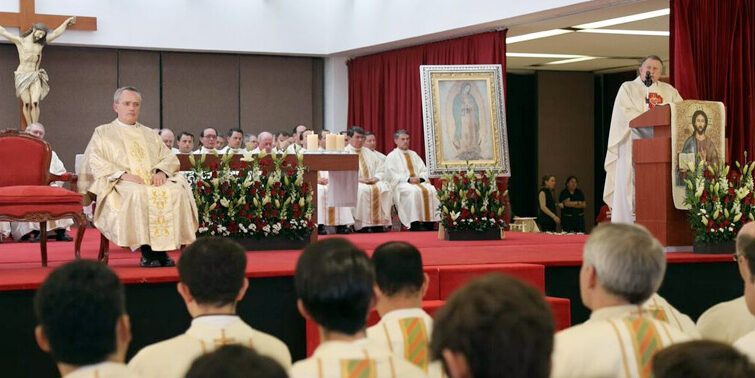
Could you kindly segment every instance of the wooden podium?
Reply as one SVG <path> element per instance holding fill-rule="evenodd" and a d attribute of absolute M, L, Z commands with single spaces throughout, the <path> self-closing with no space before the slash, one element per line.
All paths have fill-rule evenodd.
<path fill-rule="evenodd" d="M 312 202 L 313 210 L 313 220 L 317 223 L 317 175 L 318 171 L 358 171 L 359 167 L 359 160 L 357 154 L 340 153 L 313 153 L 309 154 L 305 153 L 303 156 L 303 163 L 308 169 L 304 176 L 304 181 L 308 183 L 313 192 Z M 193 169 L 188 154 L 177 154 L 180 164 L 180 171 L 189 171 Z M 217 162 L 218 156 L 208 154 L 205 159 L 204 166 L 208 167 Z M 233 157 L 232 162 L 238 162 L 244 155 L 237 154 Z M 311 242 L 317 241 L 317 228 L 311 235 Z M 286 161 L 296 161 L 297 157 L 294 155 L 288 155 Z M 202 155 L 195 155 L 197 158 Z"/>
<path fill-rule="evenodd" d="M 664 246 L 669 247 L 692 246 L 694 238 L 694 234 L 688 222 L 687 211 L 676 209 L 673 202 L 671 186 L 671 119 L 669 106 L 656 106 L 632 120 L 629 124 L 630 128 L 653 127 L 654 131 L 654 138 L 639 139 L 633 140 L 633 159 L 635 174 L 635 209 L 636 223 L 645 226 Z"/>

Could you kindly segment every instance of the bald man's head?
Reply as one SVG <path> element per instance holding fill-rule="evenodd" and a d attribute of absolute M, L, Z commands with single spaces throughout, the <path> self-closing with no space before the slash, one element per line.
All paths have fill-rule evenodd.
<path fill-rule="evenodd" d="M 262 151 L 271 152 L 273 147 L 273 141 L 274 137 L 272 133 L 264 131 L 258 135 L 258 148 Z"/>

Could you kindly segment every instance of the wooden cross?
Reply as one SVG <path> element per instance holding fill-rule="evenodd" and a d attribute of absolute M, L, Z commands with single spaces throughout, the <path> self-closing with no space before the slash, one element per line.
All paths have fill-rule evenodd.
<path fill-rule="evenodd" d="M 7 27 L 15 27 L 19 28 L 19 35 L 25 31 L 35 23 L 43 23 L 52 30 L 66 20 L 70 16 L 60 15 L 35 14 L 35 0 L 19 0 L 19 7 L 20 11 L 18 13 L 4 12 L 0 12 L 0 25 Z M 68 28 L 75 30 L 97 30 L 97 23 L 95 17 L 81 17 L 77 16 L 76 23 Z"/>
<path fill-rule="evenodd" d="M 6 27 L 15 27 L 19 28 L 19 36 L 35 23 L 42 23 L 52 30 L 62 23 L 70 16 L 37 14 L 35 12 L 35 0 L 19 0 L 19 13 L 4 12 L 0 12 L 0 25 Z M 96 17 L 81 17 L 77 16 L 76 23 L 68 27 L 68 29 L 79 30 L 97 30 Z M 26 121 L 22 113 L 21 118 L 21 130 L 25 130 L 26 126 Z M 23 107 L 23 102 L 20 106 Z"/>

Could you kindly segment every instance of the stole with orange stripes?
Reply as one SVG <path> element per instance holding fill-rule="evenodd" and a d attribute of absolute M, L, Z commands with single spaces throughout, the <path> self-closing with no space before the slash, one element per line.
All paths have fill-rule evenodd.
<path fill-rule="evenodd" d="M 429 360 L 428 355 L 428 335 L 425 324 L 422 318 L 416 317 L 400 319 L 399 323 L 404 342 L 404 358 L 427 372 Z"/>

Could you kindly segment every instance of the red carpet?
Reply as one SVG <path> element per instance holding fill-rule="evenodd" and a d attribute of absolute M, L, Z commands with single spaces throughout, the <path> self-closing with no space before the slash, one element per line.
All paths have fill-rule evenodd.
<path fill-rule="evenodd" d="M 418 247 L 422 252 L 424 265 L 490 264 L 497 263 L 534 263 L 549 266 L 573 266 L 581 264 L 582 247 L 587 237 L 583 235 L 554 235 L 508 232 L 504 241 L 438 241 L 437 232 L 389 232 L 374 234 L 350 234 L 347 238 L 369 253 L 380 244 L 389 241 L 407 241 Z M 73 242 L 48 242 L 48 268 L 42 268 L 40 262 L 39 243 L 0 243 L 0 290 L 36 289 L 51 269 L 73 259 Z M 140 253 L 110 245 L 110 264 L 126 284 L 169 282 L 178 281 L 176 268 L 160 268 L 146 269 L 138 267 Z M 300 251 L 283 251 L 248 252 L 249 262 L 246 275 L 252 277 L 292 276 Z M 731 261 L 731 255 L 700 255 L 689 253 L 668 253 L 668 263 L 701 263 Z M 99 232 L 90 228 L 86 232 L 82 247 L 82 258 L 96 259 L 99 242 Z M 178 251 L 169 253 L 176 261 L 179 255 Z"/>

